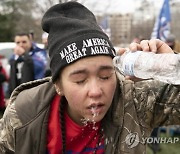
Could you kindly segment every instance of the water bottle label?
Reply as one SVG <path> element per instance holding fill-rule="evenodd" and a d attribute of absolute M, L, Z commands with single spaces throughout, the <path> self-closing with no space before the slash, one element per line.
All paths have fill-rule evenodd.
<path fill-rule="evenodd" d="M 122 66 L 123 70 L 125 74 L 126 75 L 130 76 L 134 76 L 134 65 L 136 60 L 141 53 L 143 51 L 137 51 L 135 52 L 131 52 L 127 53 L 127 54 L 124 58 Z"/>

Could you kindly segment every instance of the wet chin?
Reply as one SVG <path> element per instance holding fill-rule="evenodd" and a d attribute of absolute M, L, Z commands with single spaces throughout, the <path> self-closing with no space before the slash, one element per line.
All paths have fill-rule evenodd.
<path fill-rule="evenodd" d="M 98 122 L 102 120 L 104 116 L 100 115 L 90 115 L 92 116 L 88 116 L 84 118 L 85 121 L 90 122 Z"/>

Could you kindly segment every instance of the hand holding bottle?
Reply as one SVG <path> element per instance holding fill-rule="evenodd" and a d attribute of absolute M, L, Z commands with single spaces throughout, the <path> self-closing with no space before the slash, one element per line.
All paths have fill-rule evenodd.
<path fill-rule="evenodd" d="M 180 84 L 180 55 L 174 54 L 172 54 L 173 52 L 170 47 L 163 42 L 159 40 L 151 40 L 149 41 L 145 40 L 138 44 L 134 44 L 134 43 L 130 45 L 130 49 L 134 51 L 126 51 L 121 49 L 120 53 L 121 55 L 114 58 L 114 64 L 117 69 L 128 78 L 135 81 L 139 78 L 144 79 L 151 79 L 151 78 L 155 79 L 172 84 Z M 148 52 L 142 52 L 147 50 L 151 50 Z M 139 51 L 135 52 L 135 49 L 136 50 L 143 50 Z M 165 53 L 163 54 L 155 54 L 157 53 Z"/>

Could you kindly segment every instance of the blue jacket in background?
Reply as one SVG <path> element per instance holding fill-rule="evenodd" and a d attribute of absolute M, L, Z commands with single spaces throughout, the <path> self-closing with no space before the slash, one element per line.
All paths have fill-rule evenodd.
<path fill-rule="evenodd" d="M 10 69 L 9 88 L 9 95 L 11 94 L 14 89 L 22 83 L 39 79 L 41 79 L 46 76 L 45 75 L 46 68 L 47 62 L 47 54 L 46 50 L 39 48 L 36 44 L 32 44 L 32 49 L 21 56 L 13 55 L 12 56 L 10 59 L 9 64 L 10 62 Z"/>

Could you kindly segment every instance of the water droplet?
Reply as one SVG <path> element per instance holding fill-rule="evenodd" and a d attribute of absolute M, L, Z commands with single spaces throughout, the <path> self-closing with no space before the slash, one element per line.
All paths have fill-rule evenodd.
<path fill-rule="evenodd" d="M 100 114 L 95 110 L 97 110 L 97 106 L 93 106 L 92 108 L 91 106 L 91 111 L 94 119 L 96 117 Z"/>
<path fill-rule="evenodd" d="M 84 119 L 81 119 L 83 125 L 86 126 L 88 125 L 88 122 L 90 122 L 90 119 L 82 118 Z"/>

